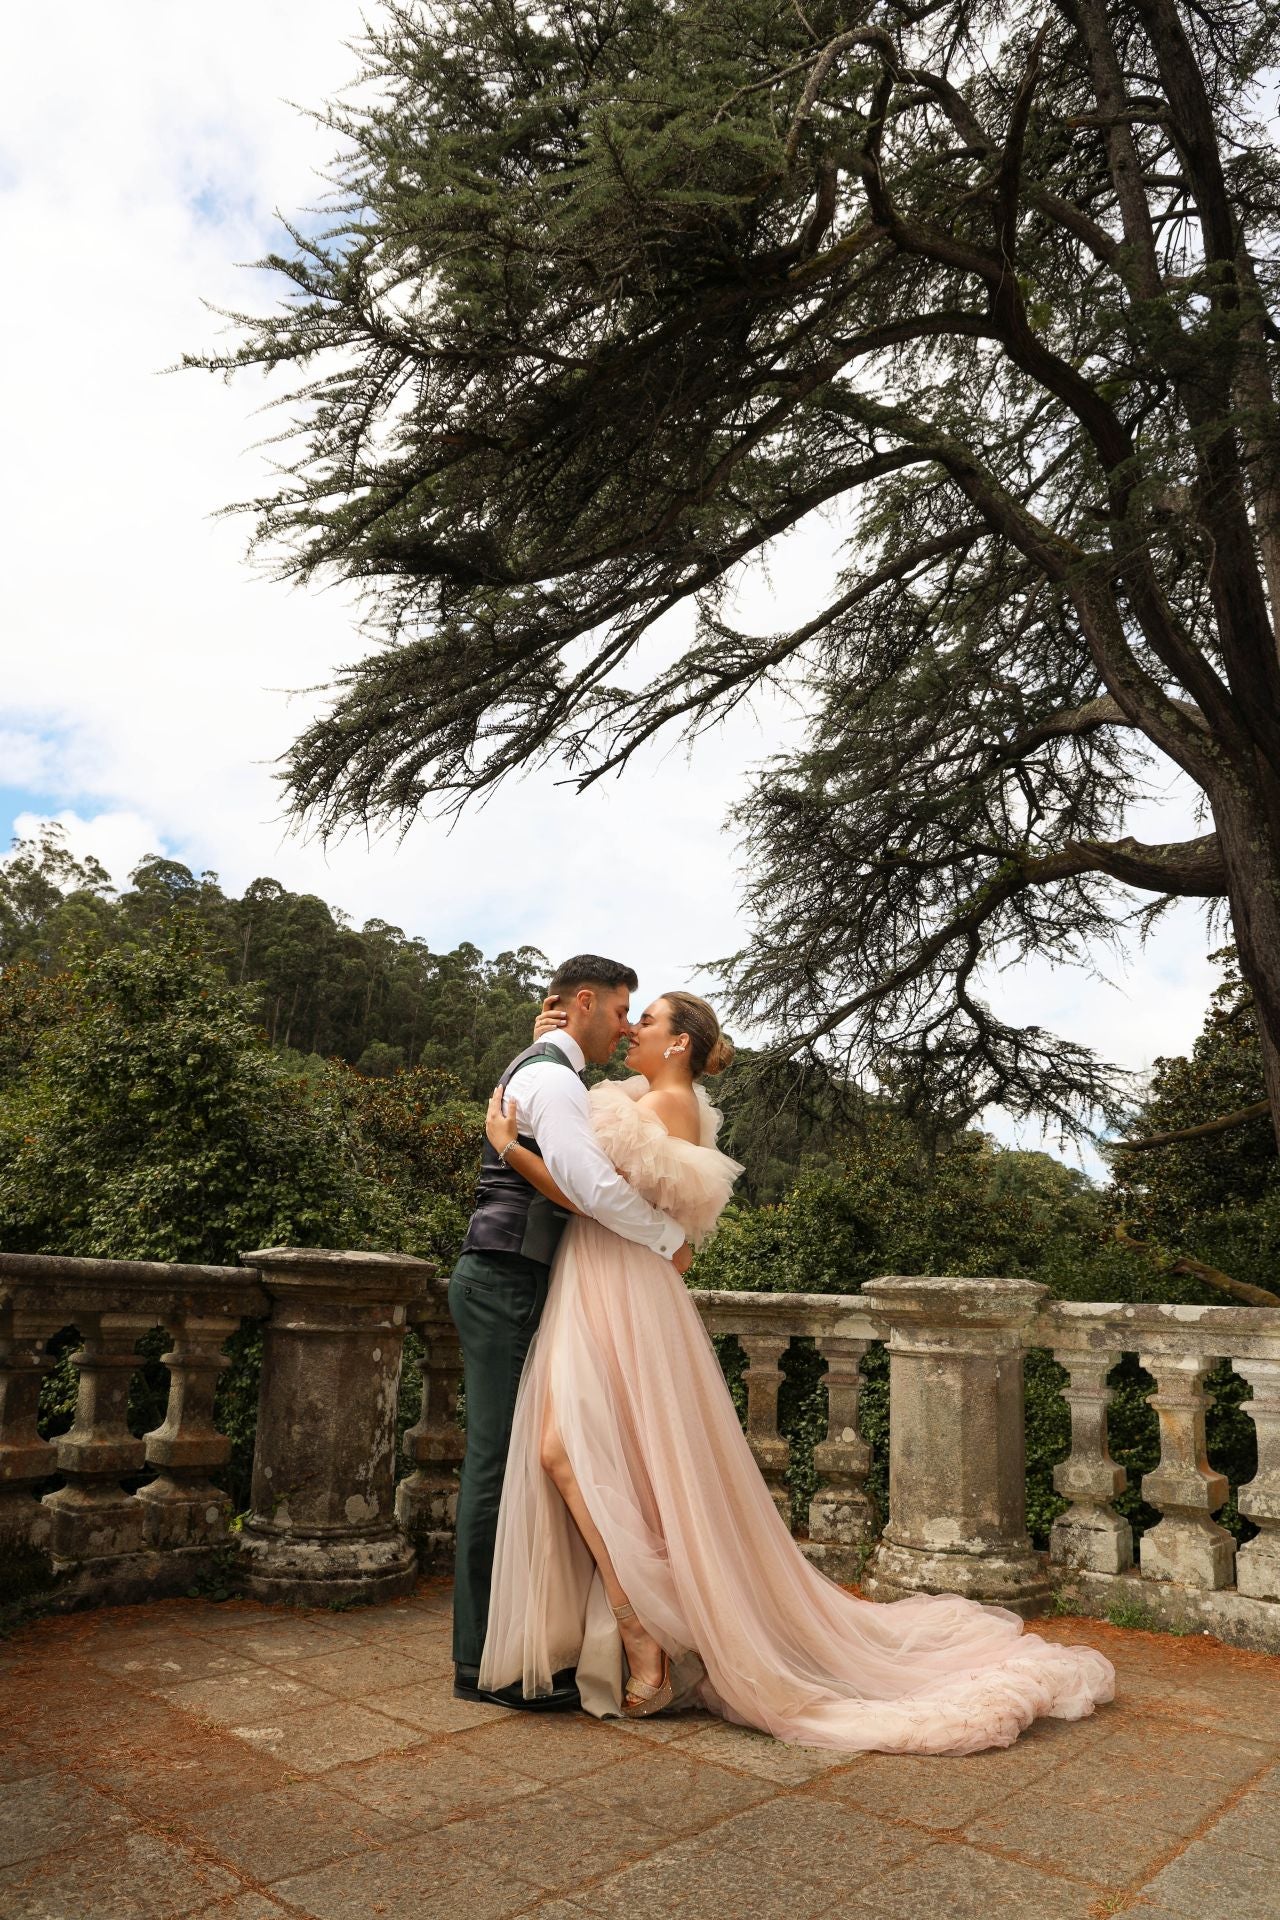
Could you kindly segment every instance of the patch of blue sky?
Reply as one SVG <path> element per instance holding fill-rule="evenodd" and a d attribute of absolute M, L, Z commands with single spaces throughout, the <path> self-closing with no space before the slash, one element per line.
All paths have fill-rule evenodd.
<path fill-rule="evenodd" d="M 18 821 L 22 816 L 34 814 L 42 818 L 52 816 L 69 804 L 69 795 L 31 786 L 19 785 L 11 786 L 0 782 L 0 855 L 8 851 L 14 838 Z"/>
<path fill-rule="evenodd" d="M 261 218 L 261 208 L 251 194 L 234 190 L 220 183 L 206 182 L 198 190 L 187 197 L 187 204 L 198 222 L 211 225 L 255 223 Z"/>

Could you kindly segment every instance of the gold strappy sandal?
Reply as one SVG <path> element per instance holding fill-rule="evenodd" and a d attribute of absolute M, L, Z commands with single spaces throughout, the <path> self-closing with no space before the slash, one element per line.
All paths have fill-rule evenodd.
<path fill-rule="evenodd" d="M 664 1648 L 663 1655 L 662 1678 L 656 1685 L 642 1680 L 628 1671 L 622 1703 L 624 1715 L 633 1718 L 648 1717 L 661 1712 L 671 1705 L 674 1693 L 669 1656 Z M 634 1607 L 627 1601 L 620 1606 L 610 1608 L 619 1623 L 637 1618 Z"/>

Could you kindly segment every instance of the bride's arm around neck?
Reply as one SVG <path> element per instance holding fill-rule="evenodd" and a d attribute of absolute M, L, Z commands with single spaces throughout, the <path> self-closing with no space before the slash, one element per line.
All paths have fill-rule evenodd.
<path fill-rule="evenodd" d="M 696 1145 L 701 1141 L 701 1117 L 697 1098 L 691 1086 L 686 1089 L 681 1087 L 651 1089 L 641 1096 L 637 1104 L 651 1112 L 661 1121 L 670 1135 Z"/>

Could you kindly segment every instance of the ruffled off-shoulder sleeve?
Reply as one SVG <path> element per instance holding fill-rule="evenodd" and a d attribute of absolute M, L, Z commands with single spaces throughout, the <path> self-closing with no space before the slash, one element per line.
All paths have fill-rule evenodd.
<path fill-rule="evenodd" d="M 594 1126 L 606 1154 L 631 1185 L 655 1206 L 675 1219 L 695 1245 L 709 1235 L 728 1201 L 742 1167 L 714 1145 L 721 1117 L 700 1086 L 696 1088 L 702 1111 L 702 1141 L 698 1145 L 672 1136 L 655 1113 L 636 1104 L 648 1089 L 648 1082 L 639 1074 L 624 1082 L 602 1081 L 591 1090 L 590 1101 Z"/>

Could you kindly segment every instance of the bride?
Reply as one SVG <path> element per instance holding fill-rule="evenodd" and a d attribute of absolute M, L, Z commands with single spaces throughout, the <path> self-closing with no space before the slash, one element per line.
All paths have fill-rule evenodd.
<path fill-rule="evenodd" d="M 1010 1744 L 1037 1715 L 1077 1719 L 1114 1695 L 1114 1669 L 1097 1651 L 1047 1643 L 1007 1610 L 943 1593 L 872 1604 L 842 1590 L 809 1563 L 787 1529 L 756 1466 L 696 1306 L 672 1263 L 580 1215 L 570 1222 L 555 1260 L 547 1304 L 521 1379 L 502 1494 L 481 1688 L 522 1684 L 526 1697 L 550 1693 L 554 1672 L 575 1666 L 583 1708 L 598 1716 L 694 1705 L 788 1741 L 837 1749 L 959 1754 Z M 635 1028 L 627 1060 L 635 1078 L 598 1083 L 590 1093 L 593 1122 L 607 1155 L 642 1196 L 673 1217 L 695 1244 L 711 1232 L 741 1168 L 714 1145 L 721 1118 L 699 1082 L 725 1066 L 733 1053 L 706 1001 L 675 991 L 652 1002 Z M 487 1136 L 511 1166 L 559 1206 L 570 1207 L 537 1155 L 516 1144 L 517 1106 L 496 1090 L 487 1113 Z M 544 1014 L 536 1033 L 560 1023 Z"/>

